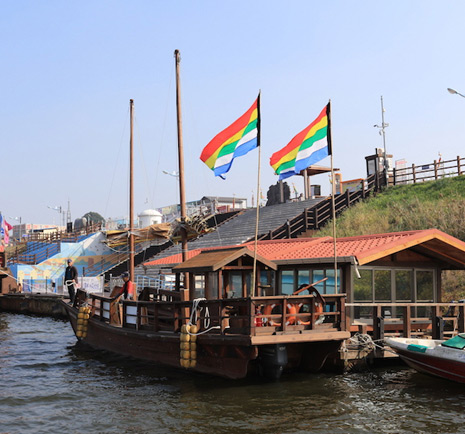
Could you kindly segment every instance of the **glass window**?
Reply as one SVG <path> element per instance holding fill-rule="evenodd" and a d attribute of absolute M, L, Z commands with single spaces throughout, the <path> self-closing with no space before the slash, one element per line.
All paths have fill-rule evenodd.
<path fill-rule="evenodd" d="M 195 280 L 194 297 L 197 298 L 205 298 L 205 277 L 202 275 L 197 275 L 195 276 Z"/>
<path fill-rule="evenodd" d="M 430 271 L 423 270 L 421 271 L 416 271 L 417 295 L 417 301 L 427 301 L 434 302 L 434 274 L 432 270 Z"/>
<path fill-rule="evenodd" d="M 413 274 L 413 270 L 395 270 L 395 279 L 396 297 L 396 301 L 412 301 Z"/>
<path fill-rule="evenodd" d="M 283 270 L 281 273 L 281 292 L 282 294 L 291 295 L 294 291 L 294 271 L 292 270 Z"/>
<path fill-rule="evenodd" d="M 228 294 L 228 298 L 235 298 L 242 297 L 242 276 L 241 272 L 231 272 L 230 275 L 230 294 Z"/>
<path fill-rule="evenodd" d="M 256 295 L 265 296 L 270 296 L 274 295 L 273 290 L 272 274 L 270 271 L 266 270 L 262 270 L 260 273 L 260 293 Z"/>
<path fill-rule="evenodd" d="M 359 269 L 360 279 L 357 277 L 354 278 L 354 301 L 373 301 L 372 290 L 372 270 L 363 269 Z"/>
<path fill-rule="evenodd" d="M 324 278 L 325 276 L 325 270 L 313 270 L 313 277 L 312 282 L 316 282 Z M 315 287 L 320 293 L 324 294 L 325 292 L 325 282 L 322 282 L 317 285 L 315 285 Z"/>
<path fill-rule="evenodd" d="M 326 286 L 325 290 L 325 294 L 334 294 L 335 292 L 335 284 L 334 273 L 334 269 L 327 269 L 326 272 L 326 277 L 329 279 L 325 281 Z M 337 273 L 337 282 L 338 292 L 342 292 L 340 286 L 340 271 L 338 268 Z"/>
<path fill-rule="evenodd" d="M 375 301 L 390 301 L 392 297 L 391 294 L 391 270 L 374 270 L 374 275 L 375 281 L 374 285 L 375 289 Z"/>
<path fill-rule="evenodd" d="M 308 270 L 298 270 L 298 286 L 302 285 L 303 284 L 307 285 L 311 282 L 309 281 L 310 275 L 310 271 Z"/>

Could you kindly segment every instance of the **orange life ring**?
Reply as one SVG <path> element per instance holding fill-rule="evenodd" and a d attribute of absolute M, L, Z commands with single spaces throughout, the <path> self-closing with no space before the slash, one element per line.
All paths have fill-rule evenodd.
<path fill-rule="evenodd" d="M 265 315 L 264 321 L 265 325 L 275 326 L 279 326 L 282 324 L 274 322 L 272 318 L 268 317 L 271 315 L 272 315 L 272 310 L 278 305 L 274 304 L 269 304 L 265 306 L 263 310 L 263 315 Z"/>
<path fill-rule="evenodd" d="M 296 316 L 295 315 L 299 312 L 302 305 L 303 304 L 295 304 L 287 303 L 286 308 L 288 316 L 287 320 L 286 325 L 295 325 L 298 321 Z M 290 316 L 290 315 L 294 315 L 295 316 Z"/>
<path fill-rule="evenodd" d="M 296 314 L 299 313 L 303 305 L 302 303 L 295 304 L 287 303 L 286 308 L 287 314 L 287 318 L 286 325 L 311 325 L 311 319 L 308 321 L 302 321 L 297 318 Z M 277 326 L 281 326 L 281 324 L 274 321 L 271 317 L 273 309 L 278 305 L 276 304 L 269 304 L 264 307 L 263 312 L 264 318 L 265 316 L 263 325 Z M 318 302 L 315 305 L 315 311 L 314 313 L 315 321 L 320 317 L 323 312 L 323 304 Z"/>
<path fill-rule="evenodd" d="M 315 321 L 316 322 L 323 312 L 323 304 L 319 302 L 316 302 L 315 305 L 315 309 L 314 313 Z M 311 325 L 312 319 L 311 321 L 311 317 L 310 320 L 305 322 L 306 321 L 298 321 L 299 324 L 306 325 Z M 300 307 L 303 305 L 301 304 L 299 308 L 299 312 L 300 311 Z"/>

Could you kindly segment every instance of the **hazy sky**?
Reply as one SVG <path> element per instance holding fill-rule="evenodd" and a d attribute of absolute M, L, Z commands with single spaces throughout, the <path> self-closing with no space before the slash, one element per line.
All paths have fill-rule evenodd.
<path fill-rule="evenodd" d="M 176 179 L 161 172 L 177 170 L 174 50 L 180 49 L 186 188 L 187 200 L 195 200 L 207 195 L 248 197 L 256 190 L 257 149 L 235 161 L 225 181 L 215 176 L 198 158 L 204 145 L 249 108 L 261 88 L 262 96 L 262 161 L 261 180 L 263 195 L 277 179 L 268 163 L 270 155 L 285 145 L 317 116 L 330 98 L 332 103 L 334 165 L 342 170 L 343 179 L 365 177 L 365 157 L 383 144 L 375 124 L 381 123 L 380 96 L 384 96 L 387 152 L 416 165 L 432 162 L 440 151 L 445 160 L 465 155 L 465 99 L 445 91 L 450 86 L 465 94 L 465 58 L 463 54 L 465 5 L 463 1 L 265 1 L 85 1 L 0 1 L 0 82 L 2 98 L 0 109 L 2 180 L 0 190 L 0 211 L 7 217 L 21 217 L 23 222 L 57 223 L 60 215 L 46 206 L 66 206 L 69 199 L 73 220 L 92 210 L 106 217 L 120 217 L 128 214 L 129 98 L 135 99 L 136 129 L 135 133 L 136 211 L 177 203 L 179 197 Z M 327 174 L 311 179 L 329 191 Z M 293 177 L 286 180 L 303 191 L 302 178 Z M 329 166 L 329 158 L 320 163 Z"/>

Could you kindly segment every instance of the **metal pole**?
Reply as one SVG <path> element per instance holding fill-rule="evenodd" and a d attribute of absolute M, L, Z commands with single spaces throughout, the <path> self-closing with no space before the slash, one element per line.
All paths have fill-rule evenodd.
<path fill-rule="evenodd" d="M 133 173 L 133 129 L 134 101 L 130 98 L 130 175 L 129 210 L 129 266 L 130 280 L 134 279 L 134 250 L 133 217 L 134 196 Z"/>
<path fill-rule="evenodd" d="M 329 116 L 329 141 L 331 145 L 331 163 L 332 197 L 332 209 L 333 231 L 334 257 L 334 281 L 335 293 L 338 294 L 337 273 L 337 252 L 336 229 L 336 220 L 335 197 L 335 182 L 333 162 L 333 149 L 332 130 L 331 125 L 332 121 L 331 116 L 331 110 Z M 331 106 L 331 100 L 329 100 L 329 106 Z"/>
<path fill-rule="evenodd" d="M 385 131 L 385 127 L 389 125 L 385 124 L 384 115 L 383 96 L 381 96 L 381 102 L 382 122 L 382 134 L 383 138 L 384 156 L 384 162 L 385 180 L 385 184 L 387 187 L 388 183 L 388 171 L 386 153 Z"/>
<path fill-rule="evenodd" d="M 258 163 L 257 186 L 257 199 L 256 218 L 255 233 L 254 252 L 253 269 L 251 287 L 252 285 L 252 296 L 256 296 L 256 287 L 255 283 L 256 279 L 256 268 L 258 236 L 260 199 L 259 200 L 260 184 L 261 158 L 261 125 L 260 110 L 260 106 L 261 90 L 258 96 L 257 108 L 258 122 L 257 126 L 258 126 L 257 142 L 258 150 Z"/>

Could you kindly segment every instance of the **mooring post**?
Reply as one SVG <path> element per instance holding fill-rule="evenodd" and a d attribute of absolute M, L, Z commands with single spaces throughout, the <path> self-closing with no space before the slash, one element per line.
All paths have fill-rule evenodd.
<path fill-rule="evenodd" d="M 459 312 L 457 320 L 458 324 L 457 323 L 459 333 L 465 333 L 465 306 L 464 304 L 460 304 L 462 305 L 459 305 Z"/>
<path fill-rule="evenodd" d="M 442 316 L 440 310 L 439 306 L 434 306 L 433 311 L 432 320 L 433 324 L 432 325 L 432 337 L 433 339 L 442 340 L 444 335 L 444 321 Z"/>
<path fill-rule="evenodd" d="M 403 329 L 403 334 L 404 338 L 410 338 L 411 336 L 411 310 L 410 306 L 405 306 L 407 307 L 404 307 Z"/>

